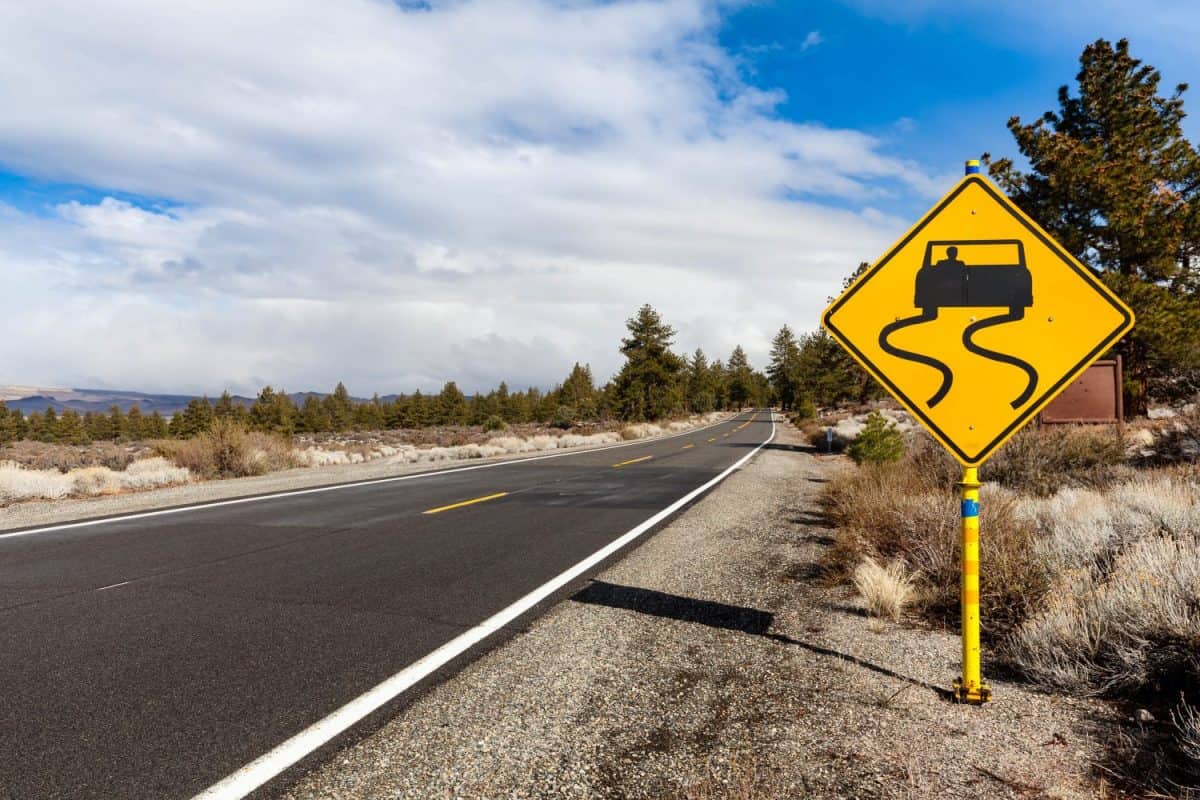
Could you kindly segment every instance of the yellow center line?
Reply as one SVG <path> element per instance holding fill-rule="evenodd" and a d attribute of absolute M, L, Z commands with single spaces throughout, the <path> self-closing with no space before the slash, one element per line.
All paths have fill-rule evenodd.
<path fill-rule="evenodd" d="M 684 446 L 680 449 L 689 449 L 695 447 L 695 443 L 690 443 Z"/>
<path fill-rule="evenodd" d="M 710 443 L 716 441 L 716 437 L 713 437 L 706 440 Z"/>
<path fill-rule="evenodd" d="M 434 514 L 471 505 L 496 499 L 507 496 L 509 492 L 501 492 L 448 505 L 427 510 L 422 514 Z"/>
<path fill-rule="evenodd" d="M 613 468 L 617 468 L 649 460 L 654 458 L 653 454 L 621 462 L 613 465 Z"/>

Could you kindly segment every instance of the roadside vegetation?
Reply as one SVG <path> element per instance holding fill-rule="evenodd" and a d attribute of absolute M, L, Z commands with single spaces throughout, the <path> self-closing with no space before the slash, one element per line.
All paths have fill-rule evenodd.
<path fill-rule="evenodd" d="M 236 402 L 228 392 L 215 401 L 199 397 L 172 418 L 114 407 L 106 414 L 48 410 L 27 415 L 0 404 L 0 504 L 26 500 L 110 494 L 192 481 L 253 476 L 284 469 L 375 462 L 390 464 L 434 463 L 606 444 L 655 436 L 711 423 L 727 411 L 772 403 L 776 385 L 763 373 L 752 368 L 742 347 L 735 347 L 727 362 L 710 362 L 700 349 L 686 359 L 671 350 L 676 332 L 648 305 L 627 322 L 628 334 L 619 344 L 626 363 L 607 385 L 596 386 L 589 366 L 575 364 L 563 382 L 549 391 L 510 392 L 506 384 L 486 394 L 477 393 L 468 398 L 451 380 L 438 395 L 410 394 L 356 401 L 341 383 L 328 395 L 307 394 L 298 404 L 293 396 L 266 386 L 249 407 Z"/>

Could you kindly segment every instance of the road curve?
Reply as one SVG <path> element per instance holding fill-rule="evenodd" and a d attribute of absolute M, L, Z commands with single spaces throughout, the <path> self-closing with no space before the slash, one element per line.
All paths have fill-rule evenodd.
<path fill-rule="evenodd" d="M 238 504 L 216 504 L 77 527 L 59 526 L 0 537 L 0 676 L 0 798 L 188 798 L 219 784 L 226 788 L 212 796 L 270 795 L 346 741 L 410 699 L 412 691 L 399 691 L 340 736 L 309 738 L 292 759 L 240 784 L 219 783 L 350 705 L 459 642 L 463 654 L 420 674 L 442 678 L 547 604 L 520 606 L 521 598 L 552 601 L 599 567 L 599 560 L 669 515 L 676 504 L 703 489 L 774 435 L 769 412 L 748 412 L 713 427 L 629 446 L 503 463 L 492 468 L 434 473 L 399 482 L 373 482 L 316 493 L 296 492 Z M 476 635 L 489 621 L 501 629 L 500 636 Z"/>

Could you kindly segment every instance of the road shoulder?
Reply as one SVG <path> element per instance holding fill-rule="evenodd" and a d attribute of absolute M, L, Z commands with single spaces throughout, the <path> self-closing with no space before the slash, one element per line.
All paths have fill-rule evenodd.
<path fill-rule="evenodd" d="M 998 700 L 984 709 L 951 705 L 942 692 L 958 669 L 958 637 L 868 620 L 847 590 L 822 586 L 816 565 L 829 536 L 814 503 L 822 481 L 839 463 L 806 452 L 796 431 L 785 424 L 773 444 L 663 530 L 516 637 L 424 695 L 397 717 L 307 775 L 287 794 L 287 798 L 562 797 L 809 797 L 1092 797 L 1090 769 L 1115 713 L 1105 704 L 1036 693 L 1022 686 L 992 680 Z"/>

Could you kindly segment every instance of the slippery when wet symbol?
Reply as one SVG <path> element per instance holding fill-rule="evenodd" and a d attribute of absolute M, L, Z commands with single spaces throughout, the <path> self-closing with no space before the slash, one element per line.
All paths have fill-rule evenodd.
<path fill-rule="evenodd" d="M 964 466 L 978 466 L 1133 326 L 1133 314 L 1102 282 L 980 174 L 968 174 L 833 302 L 822 316 L 823 327 Z"/>
<path fill-rule="evenodd" d="M 930 367 L 940 372 L 941 382 L 937 390 L 925 403 L 930 408 L 937 407 L 953 386 L 954 373 L 946 363 L 932 356 L 903 349 L 890 343 L 889 337 L 905 328 L 936 320 L 940 308 L 1007 308 L 1008 312 L 971 321 L 962 332 L 962 343 L 969 352 L 1022 370 L 1027 377 L 1025 388 L 1010 404 L 1015 409 L 1027 403 L 1038 385 L 1038 373 L 1032 365 L 1020 358 L 983 347 L 972 338 L 983 329 L 1022 320 L 1033 303 L 1032 276 L 1026 264 L 1024 246 L 1019 239 L 976 240 L 963 239 L 926 242 L 924 260 L 915 280 L 914 306 L 920 309 L 920 314 L 896 320 L 884 326 L 879 335 L 879 347 L 890 355 Z M 940 260 L 933 261 L 938 254 L 945 254 Z"/>

